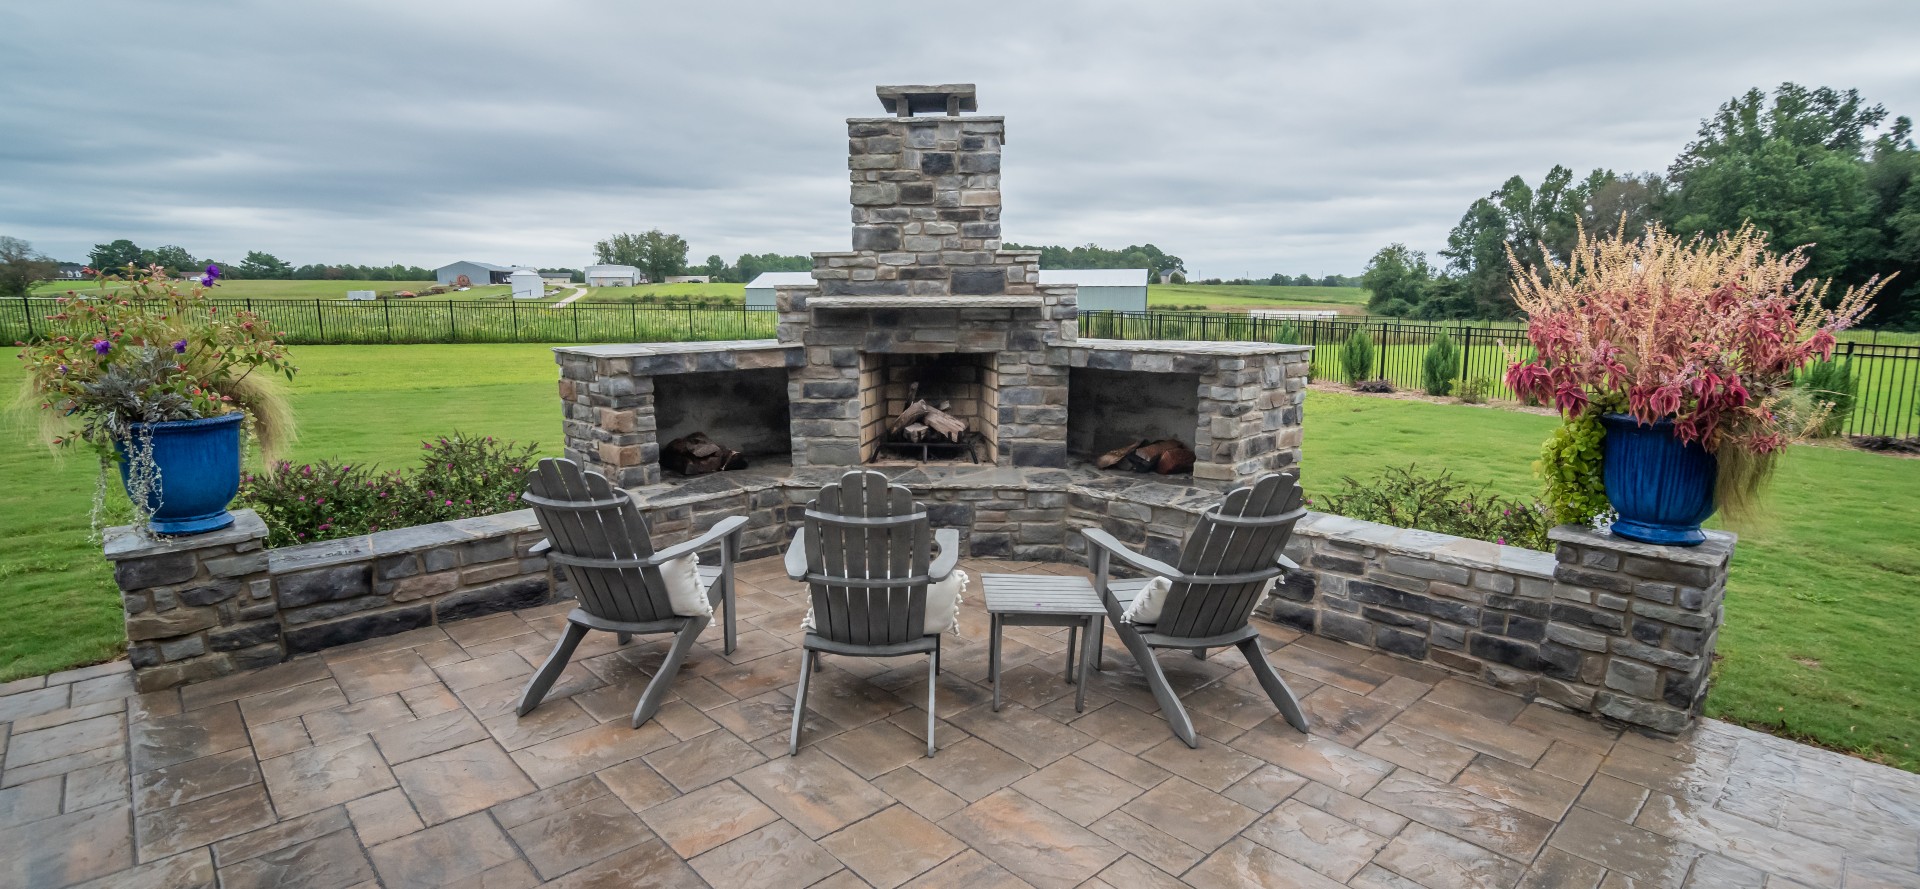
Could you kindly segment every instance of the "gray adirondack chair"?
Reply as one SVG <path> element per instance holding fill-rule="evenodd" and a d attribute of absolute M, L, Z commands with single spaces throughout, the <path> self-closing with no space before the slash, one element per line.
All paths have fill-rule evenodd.
<path fill-rule="evenodd" d="M 1184 649 L 1203 659 L 1210 648 L 1238 647 L 1269 697 L 1290 724 L 1305 733 L 1309 726 L 1297 699 L 1264 656 L 1248 618 L 1270 579 L 1298 567 L 1281 553 L 1296 523 L 1305 513 L 1294 473 L 1262 475 L 1251 486 L 1231 490 L 1220 503 L 1204 512 L 1183 545 L 1177 568 L 1133 551 L 1104 531 L 1093 527 L 1081 530 L 1089 543 L 1096 588 L 1120 639 L 1140 666 L 1158 704 L 1176 736 L 1192 748 L 1199 745 L 1191 722 L 1154 655 L 1154 649 Z M 1137 625 L 1126 623 L 1121 616 L 1148 580 L 1121 580 L 1108 576 L 1114 558 L 1150 576 L 1164 576 L 1172 582 L 1157 624 Z M 1097 630 L 1091 648 L 1097 654 L 1101 632 Z"/>
<path fill-rule="evenodd" d="M 517 713 L 523 716 L 535 709 L 564 669 L 587 630 L 613 631 L 623 646 L 635 635 L 676 633 L 666 657 L 640 698 L 631 722 L 636 729 L 657 712 L 684 659 L 711 619 L 674 615 L 659 567 L 665 562 L 718 544 L 719 566 L 699 566 L 699 578 L 709 600 L 724 611 L 724 651 L 732 654 L 736 643 L 733 570 L 747 518 L 727 517 L 693 540 L 656 551 L 646 521 L 630 496 L 598 473 L 583 471 L 579 464 L 567 459 L 542 459 L 529 479 L 526 500 L 548 537 L 534 548 L 563 568 L 574 587 L 579 605 L 569 613 L 567 627 L 547 660 L 533 676 L 520 699 Z"/>
<path fill-rule="evenodd" d="M 925 633 L 927 585 L 950 577 L 957 565 L 959 541 L 956 529 L 932 529 L 924 506 L 913 501 L 906 487 L 891 485 L 884 474 L 868 471 L 847 472 L 839 482 L 824 487 L 809 505 L 784 561 L 788 575 L 808 584 L 816 627 L 805 634 L 789 749 L 790 755 L 797 753 L 811 675 L 822 653 L 856 657 L 888 657 L 924 653 L 929 655 L 927 756 L 934 756 L 935 684 L 940 668 L 940 633 Z"/>

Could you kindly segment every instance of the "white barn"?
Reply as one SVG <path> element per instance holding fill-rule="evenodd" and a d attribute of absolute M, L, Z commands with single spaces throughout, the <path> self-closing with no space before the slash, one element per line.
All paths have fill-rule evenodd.
<path fill-rule="evenodd" d="M 471 285 L 477 287 L 492 284 L 505 284 L 514 267 L 475 261 L 458 261 L 441 267 L 436 270 L 436 281 L 443 285 L 455 285 L 461 275 L 467 276 Z"/>
<path fill-rule="evenodd" d="M 814 279 L 811 272 L 765 272 L 755 278 L 745 286 L 745 305 L 749 308 L 775 308 L 775 288 L 781 286 L 804 286 L 814 284 Z"/>
<path fill-rule="evenodd" d="M 589 265 L 584 270 L 585 283 L 589 286 L 599 287 L 606 286 L 635 286 L 647 280 L 637 267 L 622 265 Z"/>
<path fill-rule="evenodd" d="M 1042 269 L 1039 274 L 1039 285 L 1077 284 L 1079 288 L 1078 307 L 1080 311 L 1104 310 L 1134 312 L 1144 312 L 1147 308 L 1147 290 L 1150 272 L 1146 269 L 1072 269 L 1054 270 Z"/>
<path fill-rule="evenodd" d="M 510 272 L 509 279 L 513 299 L 539 299 L 544 297 L 544 281 L 537 271 L 530 269 L 518 269 Z"/>

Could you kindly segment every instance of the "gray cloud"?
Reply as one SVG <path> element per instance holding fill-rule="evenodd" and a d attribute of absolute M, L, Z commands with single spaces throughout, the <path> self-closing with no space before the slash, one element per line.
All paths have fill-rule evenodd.
<path fill-rule="evenodd" d="M 1468 203 L 1516 173 L 1535 181 L 1552 165 L 1661 170 L 1718 103 L 1747 88 L 1786 81 L 1857 88 L 1895 113 L 1920 114 L 1920 60 L 1907 41 L 1920 24 L 1915 4 L 1868 2 L 1611 3 L 1599 7 L 1510 3 L 1182 4 L 1043 2 L 906 7 L 890 3 L 361 2 L 318 4 L 80 0 L 0 8 L 0 229 L 67 259 L 116 236 L 232 259 L 259 248 L 293 261 L 438 263 L 462 257 L 552 265 L 584 263 L 590 243 L 612 231 L 662 227 L 686 235 L 695 255 L 843 249 L 847 235 L 843 117 L 878 114 L 874 83 L 962 80 L 979 83 L 982 111 L 1009 118 L 1004 183 L 1007 237 L 1026 243 L 1158 243 L 1206 275 L 1356 272 L 1379 245 L 1396 240 L 1434 251 Z"/>

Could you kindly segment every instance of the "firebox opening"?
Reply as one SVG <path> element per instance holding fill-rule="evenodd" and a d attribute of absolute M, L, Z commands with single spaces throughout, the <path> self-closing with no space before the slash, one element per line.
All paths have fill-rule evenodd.
<path fill-rule="evenodd" d="M 660 375 L 653 378 L 658 443 L 663 449 L 673 440 L 701 431 L 713 442 L 744 455 L 750 464 L 775 460 L 786 462 L 790 459 L 791 439 L 787 372 L 783 367 Z M 676 477 L 669 471 L 664 477 Z"/>
<path fill-rule="evenodd" d="M 1198 375 L 1075 367 L 1069 373 L 1067 446 L 1070 459 L 1090 463 L 1109 451 L 1147 440 L 1177 439 L 1189 448 L 1194 447 L 1198 421 Z"/>
<path fill-rule="evenodd" d="M 999 375 L 993 353 L 862 353 L 859 391 L 862 462 L 883 460 L 976 462 L 991 465 L 996 461 L 999 420 Z M 932 411 L 917 414 L 921 402 Z M 965 426 L 956 432 L 952 421 Z"/>

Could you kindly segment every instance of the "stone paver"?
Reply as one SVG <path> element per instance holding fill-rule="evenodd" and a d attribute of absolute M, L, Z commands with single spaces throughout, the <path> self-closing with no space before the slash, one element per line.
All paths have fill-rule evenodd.
<path fill-rule="evenodd" d="M 660 717 L 638 731 L 627 726 L 633 704 L 664 652 L 664 640 L 591 639 L 541 707 L 523 719 L 511 713 L 521 685 L 559 630 L 554 606 L 429 629 L 166 692 L 135 695 L 122 663 L 0 685 L 0 886 L 487 886 L 1074 887 L 1118 889 L 1291 886 L 1396 889 L 1640 886 L 1920 887 L 1920 777 L 1706 719 L 1683 740 L 1645 738 L 1408 662 L 1275 628 L 1269 647 L 1316 722 L 1304 737 L 1277 718 L 1239 656 L 1161 656 L 1203 736 L 1199 750 L 1173 740 L 1127 656 L 1109 633 L 1105 672 L 1092 677 L 1084 714 L 1055 670 L 1065 631 L 1008 633 L 1008 703 L 995 715 L 984 692 L 985 623 L 973 602 L 962 615 L 966 637 L 947 640 L 935 758 L 924 757 L 925 662 L 825 660 L 800 756 L 786 756 L 802 599 L 771 559 L 742 566 L 740 650 L 723 658 L 716 628 L 696 648 Z M 976 560 L 970 571 L 1073 571 L 1067 566 Z"/>

